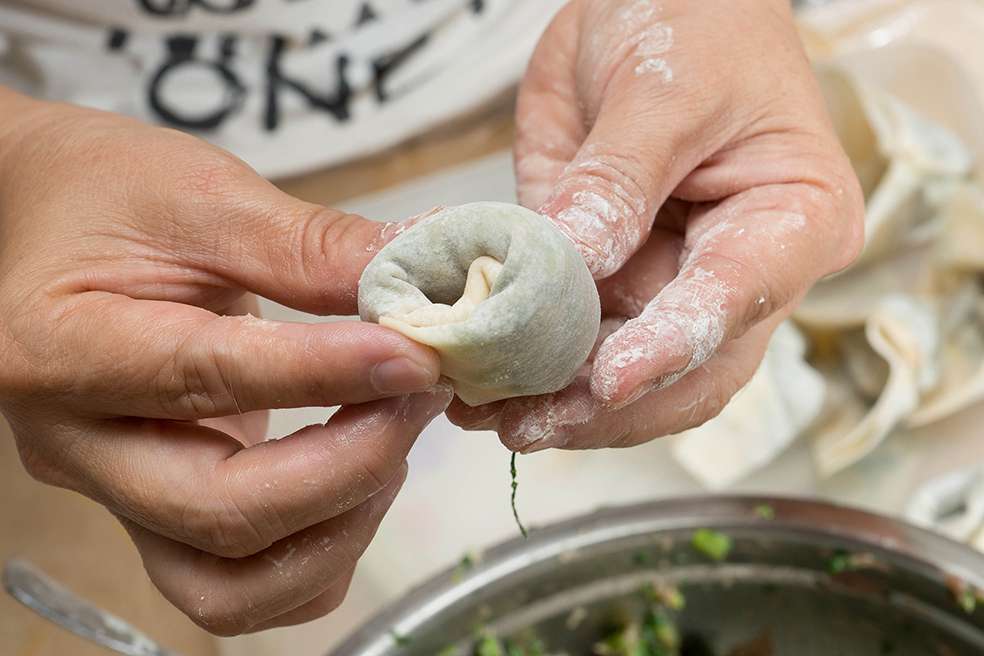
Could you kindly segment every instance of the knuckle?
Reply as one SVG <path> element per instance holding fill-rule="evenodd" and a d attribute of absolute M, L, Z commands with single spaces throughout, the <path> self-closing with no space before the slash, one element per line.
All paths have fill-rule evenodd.
<path fill-rule="evenodd" d="M 299 253 L 302 257 L 278 258 L 285 268 L 283 272 L 287 277 L 300 280 L 316 289 L 327 287 L 326 296 L 332 295 L 333 287 L 346 285 L 346 278 L 338 268 L 338 263 L 350 259 L 351 253 L 342 251 L 350 248 L 351 244 L 356 243 L 360 232 L 365 228 L 366 220 L 358 215 L 343 213 L 320 206 L 312 206 L 294 224 L 292 240 L 292 252 Z"/>
<path fill-rule="evenodd" d="M 384 450 L 371 449 L 360 464 L 360 474 L 357 478 L 374 492 L 382 489 L 389 484 L 404 459 L 394 453 L 390 453 Z"/>
<path fill-rule="evenodd" d="M 263 523 L 256 521 L 249 512 L 230 498 L 219 496 L 211 496 L 206 499 L 188 504 L 182 514 L 182 532 L 208 553 L 225 558 L 237 559 L 247 557 L 263 551 L 273 543 L 268 531 L 263 531 Z"/>
<path fill-rule="evenodd" d="M 754 264 L 746 259 L 710 250 L 694 254 L 689 264 L 693 269 L 714 273 L 714 279 L 707 282 L 708 286 L 721 284 L 721 280 L 738 281 L 738 292 L 730 291 L 702 294 L 714 302 L 722 301 L 721 306 L 726 313 L 729 326 L 727 338 L 738 338 L 748 329 L 793 301 L 794 292 L 789 285 L 782 284 L 761 266 Z M 731 285 L 723 285 L 726 290 Z"/>
<path fill-rule="evenodd" d="M 233 370 L 233 358 L 222 346 L 231 340 L 216 339 L 215 335 L 225 333 L 224 328 L 231 322 L 242 323 L 239 317 L 218 317 L 184 339 L 158 375 L 158 387 L 160 404 L 168 415 L 174 418 L 185 419 L 213 417 L 242 412 L 242 408 L 237 400 L 230 375 Z"/>
<path fill-rule="evenodd" d="M 173 157 L 174 163 L 180 162 L 180 166 L 172 170 L 182 171 L 176 178 L 172 188 L 176 198 L 182 201 L 205 198 L 216 199 L 233 199 L 245 179 L 255 174 L 245 162 L 226 151 L 216 148 L 202 149 L 200 140 L 178 132 L 166 130 L 170 139 L 178 138 L 174 141 Z"/>
<path fill-rule="evenodd" d="M 633 224 L 641 225 L 651 221 L 647 190 L 654 186 L 654 177 L 653 170 L 657 168 L 658 156 L 645 156 L 625 150 L 617 153 L 597 147 L 589 148 L 590 152 L 573 164 L 575 174 L 573 177 L 579 188 L 589 189 L 598 188 L 605 190 L 605 195 L 611 199 L 618 216 L 631 218 Z"/>

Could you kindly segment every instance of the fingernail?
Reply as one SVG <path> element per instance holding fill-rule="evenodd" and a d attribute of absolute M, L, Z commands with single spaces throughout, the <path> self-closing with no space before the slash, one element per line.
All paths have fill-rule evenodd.
<path fill-rule="evenodd" d="M 560 448 L 567 445 L 570 441 L 570 435 L 565 431 L 558 430 L 548 437 L 535 440 L 526 444 L 518 449 L 518 452 L 524 454 L 531 454 L 549 449 Z"/>
<path fill-rule="evenodd" d="M 607 408 L 614 410 L 620 410 L 632 405 L 650 393 L 661 389 L 657 383 L 650 382 L 646 382 L 639 385 L 633 390 L 621 401 L 616 401 L 609 399 L 601 399 Z"/>
<path fill-rule="evenodd" d="M 452 385 L 441 381 L 426 392 L 418 393 L 408 397 L 407 402 L 408 406 L 407 419 L 414 419 L 420 421 L 429 421 L 440 415 L 449 407 L 454 395 Z"/>
<path fill-rule="evenodd" d="M 385 361 L 374 366 L 370 373 L 370 382 L 375 390 L 384 394 L 405 394 L 428 391 L 436 384 L 437 378 L 433 372 L 407 357 L 399 356 Z"/>

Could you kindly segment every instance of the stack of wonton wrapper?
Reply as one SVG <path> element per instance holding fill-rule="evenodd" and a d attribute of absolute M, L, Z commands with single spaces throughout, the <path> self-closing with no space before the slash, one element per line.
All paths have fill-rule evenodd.
<path fill-rule="evenodd" d="M 825 8 L 804 18 L 803 29 L 835 125 L 867 196 L 866 245 L 861 257 L 849 270 L 818 283 L 789 321 L 780 327 L 757 374 L 717 419 L 675 438 L 674 453 L 683 466 L 710 489 L 728 487 L 772 461 L 796 440 L 809 440 L 819 474 L 829 477 L 861 461 L 899 429 L 932 425 L 984 399 L 984 125 L 984 5 L 976 0 L 873 0 L 845 2 L 846 10 Z M 961 471 L 962 488 L 952 481 L 946 489 L 952 499 L 960 496 L 953 490 L 980 488 L 978 529 L 984 525 L 984 476 Z M 913 518 L 932 525 L 931 503 L 924 500 Z M 955 538 L 968 539 L 967 528 L 952 531 Z"/>

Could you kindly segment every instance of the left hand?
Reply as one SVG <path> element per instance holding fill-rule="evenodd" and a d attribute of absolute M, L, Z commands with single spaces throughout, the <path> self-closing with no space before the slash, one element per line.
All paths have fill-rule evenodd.
<path fill-rule="evenodd" d="M 608 320 L 589 368 L 566 390 L 542 397 L 515 399 L 480 408 L 452 407 L 451 418 L 465 428 L 496 429 L 508 448 L 529 452 L 551 447 L 574 449 L 632 445 L 698 425 L 715 416 L 756 371 L 773 331 L 817 279 L 849 266 L 863 245 L 863 195 L 826 113 L 824 102 L 798 38 L 788 0 L 573 0 L 559 13 L 535 52 L 519 96 L 515 155 L 520 201 L 548 216 L 575 242 L 599 283 L 604 317 L 629 319 L 623 324 Z"/>

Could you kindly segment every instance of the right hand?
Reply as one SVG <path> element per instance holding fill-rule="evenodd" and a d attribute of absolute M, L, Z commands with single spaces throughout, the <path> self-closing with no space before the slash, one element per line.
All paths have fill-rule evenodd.
<path fill-rule="evenodd" d="M 298 201 L 284 194 L 234 157 L 193 137 L 104 113 L 35 101 L 0 89 L 0 408 L 11 424 L 25 469 L 36 479 L 80 492 L 108 508 L 129 531 L 155 584 L 170 601 L 210 632 L 228 635 L 303 622 L 324 615 L 342 602 L 354 567 L 405 478 L 405 458 L 418 433 L 451 402 L 451 389 L 438 383 L 440 361 L 434 352 L 382 327 L 352 322 L 298 324 L 263 321 L 247 314 L 251 291 L 298 309 L 323 314 L 354 314 L 358 275 L 391 231 L 385 225 Z M 324 425 L 312 425 L 278 441 L 263 442 L 267 408 L 346 405 Z"/>

